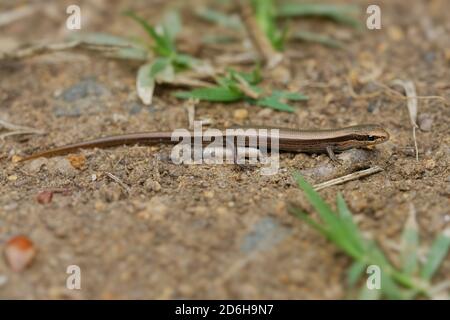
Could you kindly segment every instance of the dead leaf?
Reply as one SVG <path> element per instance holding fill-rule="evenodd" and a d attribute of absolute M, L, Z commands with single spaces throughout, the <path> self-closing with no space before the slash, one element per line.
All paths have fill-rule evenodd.
<path fill-rule="evenodd" d="M 155 86 L 155 79 L 151 74 L 152 62 L 144 65 L 139 68 L 136 83 L 137 91 L 138 95 L 142 102 L 146 105 L 151 105 Z"/>
<path fill-rule="evenodd" d="M 409 80 L 404 81 L 404 80 L 397 79 L 392 82 L 392 84 L 402 86 L 408 99 L 407 102 L 407 106 L 410 118 L 411 124 L 416 127 L 418 127 L 417 125 L 417 121 L 418 101 L 415 86 L 413 82 Z"/>

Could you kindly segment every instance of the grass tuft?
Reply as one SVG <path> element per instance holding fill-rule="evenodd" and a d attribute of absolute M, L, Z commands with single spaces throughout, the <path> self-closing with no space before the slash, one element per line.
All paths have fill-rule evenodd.
<path fill-rule="evenodd" d="M 307 223 L 327 238 L 345 253 L 354 260 L 347 273 L 347 284 L 352 287 L 362 280 L 363 275 L 368 267 L 374 265 L 379 267 L 381 271 L 381 288 L 370 290 L 365 283 L 361 286 L 359 299 L 376 299 L 380 298 L 397 299 L 410 299 L 420 295 L 431 298 L 437 295 L 436 288 L 432 286 L 431 280 L 448 253 L 450 246 L 450 238 L 448 230 L 438 235 L 430 248 L 425 262 L 421 265 L 417 258 L 417 250 L 419 243 L 417 224 L 409 218 L 406 224 L 402 237 L 401 255 L 403 263 L 402 268 L 398 268 L 387 259 L 384 253 L 375 242 L 364 237 L 355 222 L 342 196 L 338 193 L 337 200 L 337 212 L 333 211 L 331 208 L 299 173 L 295 173 L 294 178 L 299 186 L 304 192 L 308 200 L 319 215 L 320 221 L 316 221 L 300 209 L 294 206 L 289 206 L 289 212 Z M 443 287 L 438 284 L 436 287 Z"/>
<path fill-rule="evenodd" d="M 170 11 L 164 16 L 161 24 L 157 26 L 152 26 L 144 19 L 131 11 L 126 11 L 124 14 L 132 19 L 140 25 L 141 25 L 153 42 L 151 49 L 155 57 L 153 61 L 143 65 L 139 69 L 136 82 L 138 94 L 144 104 L 151 104 L 156 79 L 159 77 L 169 83 L 173 78 L 175 73 L 181 71 L 191 68 L 197 63 L 196 59 L 188 55 L 179 53 L 176 48 L 176 38 L 181 29 L 181 22 L 178 14 L 174 11 Z"/>
<path fill-rule="evenodd" d="M 230 69 L 224 77 L 220 77 L 216 79 L 217 85 L 211 87 L 194 89 L 190 91 L 183 91 L 174 93 L 176 97 L 182 99 L 196 99 L 204 101 L 230 103 L 231 102 L 247 102 L 251 104 L 270 108 L 281 111 L 290 112 L 295 112 L 295 108 L 286 103 L 289 101 L 303 101 L 308 99 L 308 97 L 299 93 L 274 90 L 269 94 L 265 94 L 261 88 L 256 85 L 262 80 L 257 69 L 250 73 L 240 72 Z"/>

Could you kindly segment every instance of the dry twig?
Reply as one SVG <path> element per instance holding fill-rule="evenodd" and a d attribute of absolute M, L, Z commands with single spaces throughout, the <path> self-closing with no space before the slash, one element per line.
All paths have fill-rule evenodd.
<path fill-rule="evenodd" d="M 37 134 L 44 134 L 45 132 L 41 130 L 36 129 L 29 127 L 17 125 L 11 123 L 4 120 L 0 119 L 0 128 L 3 128 L 10 131 L 11 132 L 6 132 L 2 134 L 0 134 L 0 140 L 2 140 L 7 137 L 10 136 L 16 135 Z"/>
<path fill-rule="evenodd" d="M 259 26 L 253 15 L 253 11 L 249 2 L 245 1 L 238 0 L 236 2 L 238 6 L 240 15 L 244 24 L 245 28 L 253 43 L 255 47 L 266 63 L 268 68 L 273 68 L 279 64 L 283 59 L 283 54 L 275 50 L 269 40 L 265 35 Z"/>
<path fill-rule="evenodd" d="M 128 186 L 116 176 L 111 173 L 107 172 L 105 172 L 107 176 L 117 183 L 128 193 L 130 193 L 130 187 Z"/>
<path fill-rule="evenodd" d="M 190 98 L 192 99 L 188 99 L 186 103 L 184 105 L 187 111 L 188 116 L 189 128 L 190 129 L 194 129 L 195 113 L 195 108 L 199 101 L 198 99 L 194 99 Z"/>
<path fill-rule="evenodd" d="M 25 5 L 27 6 L 21 6 L 5 12 L 0 13 L 0 27 L 3 26 L 7 25 L 21 19 L 23 19 L 31 15 L 35 12 L 38 7 L 30 5 Z"/>
<path fill-rule="evenodd" d="M 314 189 L 317 191 L 335 185 L 341 184 L 350 181 L 355 180 L 383 171 L 382 167 L 375 166 L 374 167 L 367 169 L 359 171 L 337 178 L 321 183 L 314 185 Z"/>
<path fill-rule="evenodd" d="M 28 47 L 20 49 L 10 52 L 0 52 L 0 60 L 17 60 L 37 55 L 53 52 L 75 49 L 76 48 L 94 50 L 104 52 L 112 52 L 119 49 L 127 47 L 128 46 L 120 46 L 116 45 L 112 46 L 104 45 L 97 45 L 78 40 L 64 42 L 60 43 L 40 44 L 32 45 Z"/>

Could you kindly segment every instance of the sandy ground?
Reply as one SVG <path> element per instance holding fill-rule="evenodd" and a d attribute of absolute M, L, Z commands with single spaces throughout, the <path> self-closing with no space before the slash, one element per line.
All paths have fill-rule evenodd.
<path fill-rule="evenodd" d="M 375 165 L 382 167 L 384 171 L 366 178 L 323 190 L 320 194 L 331 203 L 341 191 L 363 231 L 377 239 L 391 257 L 397 254 L 395 247 L 411 207 L 415 208 L 423 242 L 427 244 L 450 223 L 450 161 L 449 108 L 439 99 L 419 99 L 419 118 L 422 129 L 417 132 L 419 162 L 415 158 L 412 131 L 405 102 L 374 85 L 374 81 L 388 85 L 392 79 L 412 80 L 420 96 L 441 96 L 450 101 L 450 42 L 449 1 L 407 1 L 381 1 L 383 29 L 379 31 L 357 31 L 331 23 L 306 20 L 294 23 L 290 27 L 333 35 L 346 43 L 346 50 L 329 49 L 318 45 L 292 42 L 288 48 L 297 55 L 290 63 L 294 76 L 288 88 L 308 94 L 310 101 L 296 103 L 296 113 L 290 114 L 243 104 L 200 103 L 196 108 L 196 119 L 210 119 L 212 127 L 219 128 L 241 123 L 298 128 L 330 128 L 362 123 L 382 123 L 390 133 L 391 140 L 371 151 L 349 151 L 340 156 L 349 160 L 337 167 L 325 155 L 281 154 L 280 174 L 261 177 L 258 167 L 174 165 L 169 158 L 171 148 L 167 146 L 144 147 L 140 146 L 81 151 L 86 157 L 85 165 L 76 170 L 65 156 L 14 164 L 12 155 L 23 155 L 52 146 L 118 133 L 186 128 L 189 121 L 183 103 L 172 96 L 170 87 L 157 87 L 153 106 L 143 106 L 137 98 L 135 88 L 136 65 L 78 52 L 60 52 L 0 64 L 0 115 L 3 120 L 44 130 L 48 134 L 5 139 L 1 147 L 0 196 L 0 247 L 16 234 L 24 234 L 34 242 L 38 252 L 31 266 L 20 273 L 11 271 L 4 259 L 0 259 L 0 298 L 96 298 L 105 299 L 154 298 L 339 299 L 349 296 L 345 281 L 345 272 L 351 261 L 317 233 L 287 212 L 285 203 L 293 202 L 310 208 L 290 175 L 299 169 L 313 184 Z M 0 49 L 13 48 L 27 41 L 56 40 L 66 37 L 64 1 L 50 2 L 48 9 L 0 28 Z M 124 36 L 145 36 L 134 23 L 119 13 L 130 5 L 123 1 L 80 1 L 86 16 L 84 31 L 108 32 Z M 158 1 L 149 6 L 142 1 L 133 1 L 132 8 L 155 23 L 161 11 L 172 4 L 182 9 L 184 24 L 182 39 L 192 39 L 193 34 L 218 34 L 222 30 L 196 19 L 183 3 Z M 195 54 L 204 59 L 245 50 L 240 44 L 220 49 L 196 46 Z M 66 290 L 66 267 L 74 264 L 80 266 L 82 273 L 82 290 Z M 36 197 L 42 190 L 57 190 L 50 204 L 38 204 Z M 437 276 L 438 280 L 449 279 L 450 262 L 447 258 Z M 247 109 L 248 117 L 239 120 L 233 116 L 236 109 Z M 106 174 L 111 172 L 128 186 L 128 192 Z M 373 2 L 357 1 L 362 8 Z M 6 2 L 0 10 L 13 7 Z"/>

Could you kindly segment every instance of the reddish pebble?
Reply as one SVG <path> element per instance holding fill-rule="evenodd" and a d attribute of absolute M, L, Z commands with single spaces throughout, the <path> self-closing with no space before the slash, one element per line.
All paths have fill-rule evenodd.
<path fill-rule="evenodd" d="M 47 204 L 51 202 L 52 201 L 53 193 L 52 191 L 42 191 L 37 195 L 37 199 L 38 203 L 43 204 Z"/>
<path fill-rule="evenodd" d="M 30 239 L 25 236 L 15 236 L 9 240 L 6 244 L 4 251 L 4 255 L 7 262 L 13 271 L 18 272 L 22 271 L 30 265 L 34 258 L 36 254 L 36 249 L 33 243 Z"/>
<path fill-rule="evenodd" d="M 82 155 L 69 155 L 67 158 L 72 166 L 73 167 L 76 169 L 80 170 L 84 168 L 86 162 L 86 158 L 85 156 L 81 154 Z"/>

